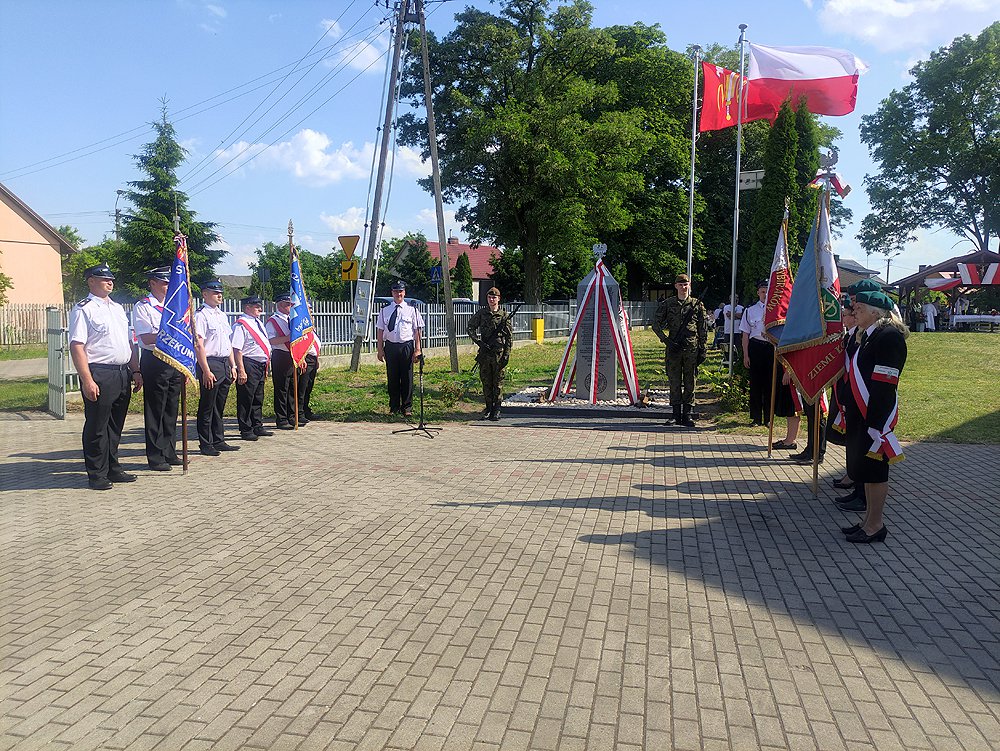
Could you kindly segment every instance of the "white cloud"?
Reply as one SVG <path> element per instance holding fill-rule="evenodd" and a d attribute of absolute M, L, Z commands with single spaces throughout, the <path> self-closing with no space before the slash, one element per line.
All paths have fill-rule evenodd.
<path fill-rule="evenodd" d="M 947 44 L 955 37 L 962 34 L 977 34 L 986 26 L 996 20 L 998 8 L 997 0 L 826 0 L 819 12 L 819 19 L 827 31 L 857 38 L 882 52 L 909 51 L 918 48 L 935 48 Z"/>
<path fill-rule="evenodd" d="M 381 71 L 380 67 L 375 64 L 387 51 L 389 46 L 387 36 L 379 36 L 372 42 L 362 40 L 348 45 L 340 50 L 332 58 L 327 60 L 325 64 L 329 67 L 339 67 L 344 64 L 355 70 L 372 72 L 377 73 Z"/>
<path fill-rule="evenodd" d="M 422 228 L 426 228 L 425 233 L 429 240 L 437 241 L 437 227 L 436 210 L 433 207 L 420 210 L 416 216 L 416 222 Z M 444 209 L 444 219 L 445 233 L 446 237 L 454 235 L 462 240 L 461 227 L 459 223 L 456 219 L 456 213 L 454 210 Z M 433 196 L 430 194 L 426 194 L 429 201 L 433 203 Z"/>
<path fill-rule="evenodd" d="M 270 146 L 241 142 L 216 153 L 216 160 L 221 164 L 232 161 L 226 168 L 230 173 L 241 172 L 244 166 L 248 169 L 271 169 L 290 173 L 307 186 L 322 187 L 347 179 L 369 178 L 375 147 L 374 143 L 368 142 L 357 148 L 350 140 L 333 149 L 332 139 L 324 133 L 310 129 L 302 129 L 289 140 Z M 429 175 L 429 166 L 421 162 L 419 153 L 406 146 L 397 148 L 395 169 L 399 175 L 423 177 Z"/>
<path fill-rule="evenodd" d="M 365 209 L 362 207 L 350 207 L 339 214 L 333 215 L 323 212 L 320 216 L 321 221 L 334 232 L 340 235 L 363 234 L 365 219 Z"/>
<path fill-rule="evenodd" d="M 328 36 L 332 39 L 338 39 L 342 34 L 342 30 L 340 24 L 336 21 L 325 19 L 321 20 L 321 25 L 326 31 Z"/>
<path fill-rule="evenodd" d="M 227 13 L 226 9 L 220 6 L 211 4 L 206 4 L 205 9 L 211 14 L 217 17 L 222 18 L 227 18 Z"/>
<path fill-rule="evenodd" d="M 255 249 L 258 245 L 243 243 L 231 244 L 223 238 L 217 244 L 227 251 L 227 255 L 216 269 L 217 274 L 245 275 L 250 273 L 249 263 L 256 261 Z"/>

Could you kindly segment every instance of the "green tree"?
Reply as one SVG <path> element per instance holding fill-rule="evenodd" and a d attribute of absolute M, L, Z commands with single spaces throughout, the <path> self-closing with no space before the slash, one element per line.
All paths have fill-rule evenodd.
<path fill-rule="evenodd" d="M 520 249 L 516 248 L 511 250 L 505 250 L 491 255 L 490 261 L 493 270 L 490 276 L 491 281 L 501 292 L 504 300 L 508 301 L 522 298 L 524 285 L 523 255 Z"/>
<path fill-rule="evenodd" d="M 797 232 L 799 221 L 799 190 L 797 168 L 798 134 L 796 127 L 797 116 L 787 99 L 782 105 L 775 121 L 768 134 L 763 166 L 764 176 L 756 198 L 750 250 L 742 259 L 738 271 L 738 286 L 748 297 L 755 284 L 755 280 L 767 275 L 772 261 L 775 244 L 781 224 L 786 198 L 789 202 L 789 228 L 788 239 L 790 256 L 801 255 L 801 248 L 798 243 Z"/>
<path fill-rule="evenodd" d="M 436 293 L 434 286 L 431 282 L 431 268 L 436 264 L 429 253 L 426 237 L 421 233 L 409 233 L 403 238 L 388 243 L 390 250 L 383 256 L 384 262 L 380 276 L 380 287 L 384 290 L 383 294 L 388 294 L 393 282 L 400 278 L 407 284 L 406 296 L 426 301 L 434 301 Z"/>
<path fill-rule="evenodd" d="M 796 224 L 792 226 L 795 236 L 794 248 L 798 254 L 804 251 L 812 225 L 816 217 L 820 191 L 807 187 L 815 177 L 820 165 L 819 148 L 821 136 L 816 118 L 808 109 L 804 97 L 800 102 L 796 112 L 795 127 L 797 138 L 795 162 L 796 186 L 796 195 L 794 199 L 796 207 Z"/>
<path fill-rule="evenodd" d="M 62 225 L 55 229 L 59 235 L 77 250 L 82 249 L 85 245 L 85 240 L 80 233 L 78 229 L 70 225 Z"/>
<path fill-rule="evenodd" d="M 13 288 L 13 282 L 9 275 L 0 272 L 0 305 L 3 305 L 7 303 L 7 291 Z"/>
<path fill-rule="evenodd" d="M 225 250 L 209 248 L 220 239 L 214 230 L 215 223 L 196 221 L 194 212 L 188 208 L 188 198 L 178 187 L 177 170 L 184 160 L 186 152 L 178 143 L 173 125 L 168 121 L 165 104 L 160 121 L 152 123 L 157 138 L 145 146 L 140 154 L 134 156 L 137 166 L 147 178 L 129 182 L 130 189 L 125 194 L 132 207 L 123 214 L 121 236 L 129 250 L 118 261 L 116 272 L 121 274 L 122 286 L 138 296 L 145 285 L 144 270 L 170 263 L 174 253 L 173 215 L 180 216 L 180 227 L 187 239 L 192 279 L 199 280 L 214 274 L 215 267 L 226 254 Z"/>
<path fill-rule="evenodd" d="M 452 288 L 453 294 L 457 297 L 473 298 L 473 278 L 470 260 L 467 253 L 463 252 L 458 258 L 453 273 L 453 284 Z"/>
<path fill-rule="evenodd" d="M 538 302 L 545 293 L 546 261 L 570 249 L 574 254 L 590 246 L 596 239 L 628 226 L 633 219 L 626 204 L 629 196 L 644 189 L 638 164 L 649 148 L 650 138 L 643 128 L 641 113 L 614 110 L 618 95 L 616 84 L 595 81 L 595 72 L 616 49 L 611 35 L 591 28 L 592 6 L 583 0 L 554 5 L 548 0 L 505 0 L 498 16 L 471 7 L 456 16 L 456 27 L 445 39 L 429 38 L 432 78 L 437 87 L 433 97 L 438 134 L 445 144 L 440 163 L 444 195 L 447 201 L 459 204 L 458 218 L 474 239 L 522 250 L 526 300 Z M 401 92 L 413 105 L 423 106 L 423 82 L 418 55 L 405 75 Z M 400 118 L 401 141 L 426 148 L 426 124 L 410 112 Z"/>
<path fill-rule="evenodd" d="M 873 212 L 863 222 L 859 240 L 868 251 L 913 241 L 915 229 L 942 227 L 969 238 L 978 251 L 988 250 L 991 238 L 1000 234 L 1000 100 L 995 93 L 1000 89 L 1000 22 L 993 23 L 976 37 L 964 34 L 911 68 L 912 83 L 889 94 L 874 114 L 862 117 L 861 138 L 880 167 L 878 173 L 864 178 Z"/>
<path fill-rule="evenodd" d="M 306 293 L 312 300 L 343 300 L 347 283 L 340 280 L 341 261 L 346 259 L 342 251 L 334 251 L 324 257 L 298 247 L 300 268 Z M 254 251 L 257 259 L 249 264 L 252 275 L 250 292 L 272 300 L 274 295 L 290 289 L 290 257 L 287 243 L 266 242 Z"/>
<path fill-rule="evenodd" d="M 116 275 L 115 290 L 112 296 L 118 301 L 127 301 L 137 296 L 125 286 L 120 271 L 122 257 L 128 254 L 129 250 L 123 241 L 106 238 L 98 244 L 80 248 L 79 252 L 62 257 L 62 269 L 64 300 L 68 303 L 76 302 L 89 295 L 89 288 L 83 276 L 85 269 L 106 262 Z"/>

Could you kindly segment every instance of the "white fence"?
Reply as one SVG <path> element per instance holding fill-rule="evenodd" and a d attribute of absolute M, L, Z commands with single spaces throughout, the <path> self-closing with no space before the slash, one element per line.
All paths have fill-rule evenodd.
<path fill-rule="evenodd" d="M 314 326 L 322 344 L 322 354 L 329 355 L 350 353 L 353 343 L 352 304 L 345 302 L 316 301 L 313 305 Z M 0 346 L 46 343 L 46 305 L 21 305 L 0 306 Z M 531 320 L 543 317 L 545 337 L 567 337 L 576 314 L 576 301 L 558 304 L 524 305 L 518 308 L 513 320 L 515 339 L 530 339 Z M 447 345 L 444 304 L 424 304 L 419 307 L 425 321 L 424 344 L 427 348 Z M 657 302 L 625 302 L 626 307 L 633 325 L 650 325 Z M 469 341 L 466 335 L 468 321 L 477 308 L 474 304 L 454 304 L 458 339 L 462 344 Z M 222 307 L 233 321 L 242 312 L 238 300 L 225 300 Z M 374 351 L 374 321 L 378 308 L 377 304 L 370 318 L 366 351 Z M 63 321 L 67 322 L 71 305 L 62 305 Z M 273 303 L 265 303 L 265 309 L 268 314 L 274 310 Z M 131 314 L 132 304 L 125 304 L 126 314 Z M 515 305 L 506 305 L 507 310 L 514 309 Z"/>

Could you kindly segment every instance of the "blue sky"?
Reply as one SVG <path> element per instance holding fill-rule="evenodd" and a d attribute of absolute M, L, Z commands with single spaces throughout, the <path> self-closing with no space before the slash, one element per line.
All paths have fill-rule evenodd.
<path fill-rule="evenodd" d="M 152 136 L 147 123 L 159 117 L 159 100 L 165 96 L 180 141 L 191 153 L 179 172 L 192 209 L 202 218 L 218 222 L 229 254 L 219 271 L 243 274 L 253 249 L 266 241 L 284 242 L 289 218 L 294 221 L 298 245 L 317 253 L 330 253 L 339 234 L 361 234 L 368 198 L 370 171 L 381 113 L 390 12 L 369 0 L 141 0 L 0 0 L 0 180 L 52 224 L 74 224 L 90 244 L 113 233 L 116 192 L 138 176 L 132 157 Z M 709 3 L 594 0 L 596 25 L 660 23 L 672 48 L 682 51 L 688 44 L 735 43 L 740 22 L 748 24 L 748 40 L 769 45 L 818 45 L 850 49 L 872 67 L 862 79 L 856 113 L 828 120 L 843 130 L 839 171 L 856 189 L 848 199 L 858 225 L 869 209 L 861 179 L 874 168 L 857 134 L 861 115 L 873 112 L 890 90 L 906 85 L 908 67 L 961 33 L 975 34 L 1000 16 L 1000 0 L 784 0 L 751 3 L 720 0 Z M 386 217 L 385 238 L 419 230 L 435 238 L 433 198 L 414 183 L 430 168 L 404 148 L 397 155 Z M 944 231 L 924 233 L 892 264 L 892 279 L 971 248 L 968 242 Z M 428 5 L 428 27 L 442 35 L 454 27 L 454 15 L 468 4 L 489 9 L 490 3 L 449 0 Z M 854 237 L 855 225 L 835 245 L 836 253 L 867 262 Z M 445 227 L 464 237 L 450 210 Z M 298 61 L 315 66 L 284 77 Z M 871 266 L 885 272 L 885 258 L 872 255 Z"/>

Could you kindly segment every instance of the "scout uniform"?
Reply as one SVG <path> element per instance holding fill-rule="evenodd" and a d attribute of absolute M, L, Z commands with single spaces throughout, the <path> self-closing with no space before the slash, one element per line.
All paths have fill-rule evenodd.
<path fill-rule="evenodd" d="M 270 317 L 265 325 L 265 331 L 272 347 L 271 361 L 270 365 L 273 387 L 273 399 L 275 420 L 277 429 L 294 429 L 293 377 L 295 368 L 289 348 L 290 338 L 290 316 L 279 309 Z M 278 304 L 292 301 L 289 293 L 276 295 L 274 302 Z"/>
<path fill-rule="evenodd" d="M 180 394 L 184 381 L 182 373 L 154 354 L 155 341 L 149 344 L 143 341 L 143 335 L 158 335 L 164 301 L 151 294 L 137 301 L 132 314 L 132 325 L 140 352 L 139 364 L 143 379 L 145 445 L 146 455 L 150 469 L 157 471 L 167 471 L 182 464 L 176 453 L 176 429 Z M 147 271 L 146 275 L 151 284 L 169 282 L 171 269 L 168 265 Z"/>
<path fill-rule="evenodd" d="M 467 334 L 479 348 L 476 360 L 479 365 L 480 380 L 482 384 L 486 408 L 482 416 L 494 421 L 500 420 L 500 408 L 502 400 L 502 384 L 505 367 L 509 359 L 513 341 L 513 333 L 509 316 L 499 307 L 493 312 L 488 305 L 479 308 L 469 321 Z M 491 287 L 487 293 L 488 297 L 496 297 L 499 304 L 500 291 L 495 287 Z"/>
<path fill-rule="evenodd" d="M 701 301 L 689 295 L 683 301 L 677 296 L 667 298 L 657 307 L 652 326 L 654 332 L 666 346 L 666 370 L 670 387 L 670 401 L 673 406 L 673 416 L 676 423 L 694 427 L 694 422 L 691 413 L 694 402 L 695 382 L 698 365 L 705 360 L 707 341 L 707 314 Z M 675 284 L 686 284 L 690 281 L 686 274 L 676 276 Z"/>
<path fill-rule="evenodd" d="M 133 482 L 136 477 L 123 471 L 118 458 L 118 449 L 132 393 L 132 378 L 139 373 L 138 363 L 131 345 L 128 319 L 123 308 L 108 295 L 103 297 L 93 293 L 75 305 L 70 314 L 69 339 L 74 362 L 83 382 L 88 374 L 97 387 L 96 400 L 84 399 L 83 453 L 90 487 L 96 490 L 112 489 L 114 483 Z M 84 271 L 84 279 L 114 280 L 115 276 L 106 264 L 99 264 Z"/>

